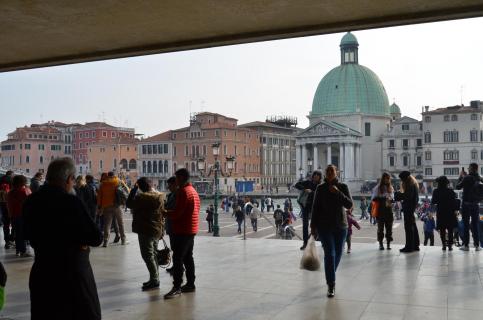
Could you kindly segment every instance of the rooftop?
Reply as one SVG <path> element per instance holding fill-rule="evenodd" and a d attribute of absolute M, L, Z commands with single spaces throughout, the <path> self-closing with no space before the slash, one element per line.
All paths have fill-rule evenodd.
<path fill-rule="evenodd" d="M 162 133 L 140 140 L 139 139 L 139 143 L 149 142 L 166 141 L 172 140 L 172 133 L 171 131 L 167 131 Z"/>
<path fill-rule="evenodd" d="M 480 319 L 483 308 L 482 264 L 483 254 L 474 252 L 442 252 L 441 247 L 421 247 L 420 253 L 400 254 L 397 246 L 391 251 L 379 251 L 375 244 L 354 243 L 351 255 L 344 254 L 337 275 L 336 295 L 334 299 L 327 298 L 323 271 L 310 272 L 299 269 L 299 263 L 302 253 L 298 249 L 300 242 L 285 240 L 251 239 L 244 241 L 232 238 L 197 237 L 195 241 L 196 285 L 197 293 L 183 294 L 179 299 L 165 301 L 162 295 L 171 289 L 171 278 L 161 269 L 161 283 L 159 291 L 141 292 L 140 285 L 148 276 L 134 234 L 127 234 L 132 244 L 125 246 L 114 246 L 92 249 L 91 262 L 96 278 L 104 320 L 145 319 L 158 319 L 162 314 L 165 319 L 221 320 L 242 319 L 260 320 L 327 319 L 416 319 L 433 320 Z M 19 320 L 30 319 L 29 308 L 28 277 L 32 260 L 17 258 L 11 250 L 6 254 L 2 246 L 0 254 L 8 274 L 6 305 L 0 316 Z M 320 255 L 320 244 L 316 244 Z"/>

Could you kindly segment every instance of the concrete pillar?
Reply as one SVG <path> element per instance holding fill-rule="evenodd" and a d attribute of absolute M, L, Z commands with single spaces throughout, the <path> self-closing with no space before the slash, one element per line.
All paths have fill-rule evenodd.
<path fill-rule="evenodd" d="M 332 164 L 332 153 L 331 144 L 329 144 L 331 143 L 327 144 L 327 165 Z"/>
<path fill-rule="evenodd" d="M 362 148 L 360 144 L 358 144 L 357 147 L 357 164 L 358 172 L 357 176 L 359 179 L 363 179 L 362 162 L 362 151 L 361 153 Z"/>
<path fill-rule="evenodd" d="M 346 172 L 346 177 L 349 179 L 353 179 L 354 177 L 354 161 L 353 144 L 351 143 L 346 143 L 345 146 L 346 160 L 345 164 Z"/>
<path fill-rule="evenodd" d="M 319 166 L 318 153 L 318 148 L 317 144 L 313 144 L 313 170 L 317 170 Z"/>
<path fill-rule="evenodd" d="M 300 174 L 299 173 L 299 169 L 301 168 L 301 162 L 302 164 L 301 157 L 301 147 L 302 146 L 298 145 L 296 147 L 296 175 Z"/>
<path fill-rule="evenodd" d="M 346 176 L 345 169 L 345 154 L 344 145 L 343 143 L 339 143 L 339 171 L 342 171 L 341 179 L 344 180 L 345 174 Z"/>

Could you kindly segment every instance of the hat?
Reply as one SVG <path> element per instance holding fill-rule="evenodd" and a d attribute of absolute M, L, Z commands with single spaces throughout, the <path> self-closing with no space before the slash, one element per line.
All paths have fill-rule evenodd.
<path fill-rule="evenodd" d="M 399 174 L 399 178 L 402 180 L 405 180 L 406 179 L 411 175 L 409 171 L 403 171 Z"/>

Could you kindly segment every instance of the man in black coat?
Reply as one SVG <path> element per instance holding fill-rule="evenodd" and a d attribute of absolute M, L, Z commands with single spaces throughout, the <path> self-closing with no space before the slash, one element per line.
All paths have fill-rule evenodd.
<path fill-rule="evenodd" d="M 68 320 L 72 319 L 93 320 L 101 319 L 101 312 L 96 285 L 89 259 L 90 246 L 99 246 L 102 242 L 102 234 L 89 215 L 87 209 L 82 201 L 72 193 L 75 180 L 75 167 L 71 158 L 61 158 L 50 162 L 46 178 L 47 183 L 37 192 L 31 195 L 25 202 L 23 209 L 25 234 L 35 252 L 35 260 L 31 270 L 29 282 L 32 320 L 57 319 Z"/>
<path fill-rule="evenodd" d="M 314 194 L 317 187 L 321 181 L 322 175 L 321 171 L 317 170 L 312 173 L 311 178 L 306 180 L 297 182 L 294 186 L 296 189 L 306 194 L 306 199 L 305 203 L 299 203 L 301 207 L 302 211 L 303 225 L 303 244 L 300 250 L 304 250 L 307 244 L 309 236 L 309 221 L 311 214 L 312 207 L 314 198 Z"/>
<path fill-rule="evenodd" d="M 406 241 L 404 248 L 400 249 L 400 252 L 407 253 L 419 250 L 420 241 L 414 213 L 419 201 L 419 191 L 418 184 L 415 178 L 411 175 L 409 171 L 404 171 L 399 174 L 399 178 L 401 179 L 404 192 L 395 192 L 395 201 L 402 201 L 402 208 L 401 210 L 404 214 L 404 225 Z"/>

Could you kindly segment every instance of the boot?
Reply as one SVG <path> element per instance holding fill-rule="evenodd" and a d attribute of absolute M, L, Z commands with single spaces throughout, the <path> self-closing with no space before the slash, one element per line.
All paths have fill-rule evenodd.
<path fill-rule="evenodd" d="M 390 243 L 391 241 L 388 240 L 387 243 L 387 250 L 391 250 Z"/>
<path fill-rule="evenodd" d="M 379 250 L 384 250 L 385 249 L 382 241 L 379 241 Z"/>

